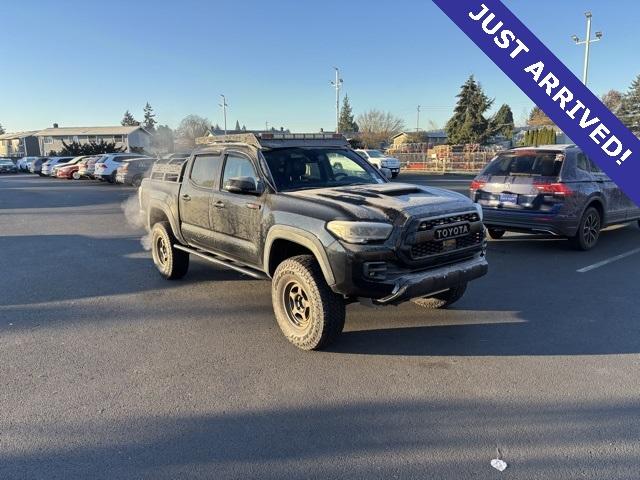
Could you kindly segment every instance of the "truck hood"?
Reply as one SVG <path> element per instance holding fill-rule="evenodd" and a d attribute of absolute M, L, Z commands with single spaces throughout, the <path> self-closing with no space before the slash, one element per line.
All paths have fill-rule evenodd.
<path fill-rule="evenodd" d="M 464 210 L 475 210 L 473 203 L 465 196 L 455 192 L 439 188 L 394 182 L 377 185 L 358 185 L 336 188 L 314 189 L 291 192 L 284 194 L 300 200 L 307 201 L 326 206 L 337 212 L 336 219 L 359 220 L 388 221 L 398 224 L 402 223 L 411 217 L 432 216 L 457 212 Z"/>

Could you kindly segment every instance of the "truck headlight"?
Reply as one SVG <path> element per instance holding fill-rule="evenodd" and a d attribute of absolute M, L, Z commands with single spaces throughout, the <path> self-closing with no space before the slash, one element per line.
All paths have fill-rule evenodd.
<path fill-rule="evenodd" d="M 327 223 L 327 230 L 340 239 L 349 243 L 362 244 L 371 241 L 382 241 L 387 239 L 394 227 L 390 224 L 378 222 L 346 221 L 331 221 Z"/>
<path fill-rule="evenodd" d="M 477 203 L 474 203 L 474 205 L 476 209 L 480 219 L 480 221 L 483 221 L 483 210 L 481 205 Z"/>

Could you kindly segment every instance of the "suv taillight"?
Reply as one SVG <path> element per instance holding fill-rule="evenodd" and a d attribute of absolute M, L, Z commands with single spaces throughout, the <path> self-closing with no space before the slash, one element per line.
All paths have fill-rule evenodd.
<path fill-rule="evenodd" d="M 475 191 L 480 190 L 485 187 L 486 183 L 486 182 L 481 181 L 477 180 L 473 180 L 470 185 L 470 190 L 471 190 Z"/>
<path fill-rule="evenodd" d="M 541 193 L 560 197 L 564 197 L 572 195 L 573 191 L 565 184 L 561 183 L 539 183 L 535 182 L 534 185 Z"/>

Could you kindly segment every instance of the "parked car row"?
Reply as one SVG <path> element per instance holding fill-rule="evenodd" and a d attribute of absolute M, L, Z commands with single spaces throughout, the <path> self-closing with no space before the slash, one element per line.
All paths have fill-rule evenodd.
<path fill-rule="evenodd" d="M 119 183 L 138 187 L 144 178 L 148 176 L 152 166 L 158 159 L 154 157 L 132 153 L 110 153 L 108 154 L 79 156 L 29 157 L 20 158 L 15 165 L 12 160 L 7 160 L 6 166 L 0 158 L 0 174 L 4 171 L 22 171 L 40 175 L 72 180 L 93 179 L 110 183 Z M 166 155 L 161 158 L 171 160 L 185 160 L 190 153 L 175 153 Z"/>
<path fill-rule="evenodd" d="M 16 165 L 11 159 L 5 158 L 0 158 L 0 174 L 5 173 L 17 173 L 18 169 Z"/>

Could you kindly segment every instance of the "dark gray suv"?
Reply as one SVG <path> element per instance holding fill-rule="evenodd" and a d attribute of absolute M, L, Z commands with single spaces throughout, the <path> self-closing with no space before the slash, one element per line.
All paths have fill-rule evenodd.
<path fill-rule="evenodd" d="M 640 208 L 631 201 L 604 172 L 575 145 L 553 145 L 530 148 L 518 148 L 502 152 L 495 157 L 473 181 L 470 188 L 470 198 L 483 206 L 484 222 L 492 239 L 502 238 L 506 230 L 529 233 L 548 233 L 568 237 L 574 247 L 581 250 L 588 250 L 596 246 L 602 227 L 634 221 L 640 222 Z"/>

